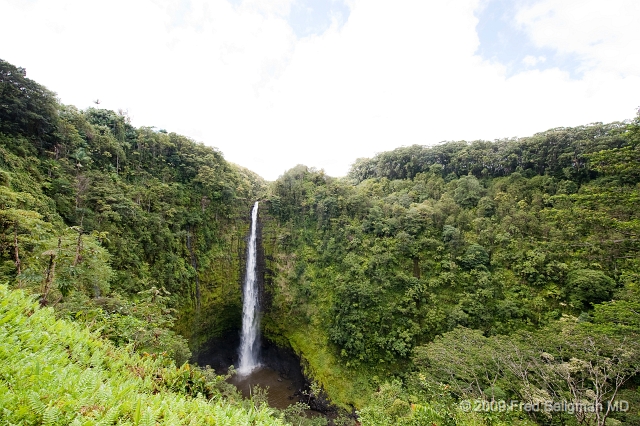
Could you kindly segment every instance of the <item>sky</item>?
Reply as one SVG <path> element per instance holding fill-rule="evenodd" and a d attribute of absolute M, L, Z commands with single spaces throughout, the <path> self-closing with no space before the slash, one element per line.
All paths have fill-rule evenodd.
<path fill-rule="evenodd" d="M 135 126 L 151 126 L 184 135 L 222 151 L 226 159 L 272 180 L 299 163 L 318 168 L 333 176 L 345 176 L 355 159 L 411 144 L 432 145 L 448 140 L 483 140 L 528 136 L 547 129 L 634 118 L 640 102 L 640 30 L 640 0 L 451 0 L 447 1 L 305 0 L 0 0 L 0 58 L 27 69 L 27 76 L 57 93 L 61 102 L 82 108 L 95 107 L 94 100 L 100 99 L 99 107 L 126 111 Z"/>

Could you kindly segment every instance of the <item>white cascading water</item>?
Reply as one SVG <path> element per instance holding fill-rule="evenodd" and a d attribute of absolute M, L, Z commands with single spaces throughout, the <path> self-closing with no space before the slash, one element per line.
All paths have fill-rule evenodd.
<path fill-rule="evenodd" d="M 242 328 L 238 374 L 243 375 L 251 373 L 255 368 L 259 366 L 258 359 L 259 341 L 258 343 L 259 329 L 259 291 L 256 277 L 257 229 L 258 202 L 256 202 L 252 210 L 251 217 L 251 228 L 247 251 L 247 258 L 245 279 L 243 289 L 243 303 Z"/>

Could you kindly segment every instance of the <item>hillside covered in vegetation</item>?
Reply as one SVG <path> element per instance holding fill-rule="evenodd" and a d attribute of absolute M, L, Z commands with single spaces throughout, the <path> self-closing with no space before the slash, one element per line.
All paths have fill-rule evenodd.
<path fill-rule="evenodd" d="M 241 310 L 239 284 L 249 208 L 262 191 L 264 181 L 252 172 L 225 161 L 219 152 L 180 135 L 150 128 L 133 128 L 125 115 L 106 110 L 92 109 L 81 111 L 58 103 L 53 93 L 25 77 L 25 71 L 2 61 L 0 65 L 1 90 L 0 123 L 0 242 L 2 258 L 0 276 L 42 294 L 41 305 L 64 307 L 70 314 L 94 317 L 110 329 L 106 334 L 149 349 L 168 350 L 183 360 L 189 357 L 184 341 L 173 334 L 168 308 L 177 309 L 178 322 L 174 327 L 196 347 L 210 335 L 214 335 L 238 320 Z"/>
<path fill-rule="evenodd" d="M 241 405 L 240 401 L 229 401 L 216 386 L 222 378 L 191 369 L 187 363 L 180 368 L 167 358 L 135 353 L 129 348 L 117 348 L 111 343 L 98 338 L 87 329 L 77 324 L 55 318 L 52 309 L 41 309 L 21 291 L 9 292 L 6 286 L 0 285 L 0 417 L 3 424 L 84 425 L 112 424 L 127 425 L 183 424 L 214 425 L 272 425 L 283 424 L 266 405 Z"/>
<path fill-rule="evenodd" d="M 439 392 L 459 400 L 582 401 L 598 404 L 620 397 L 635 401 L 634 422 L 638 422 L 637 372 L 640 368 L 639 326 L 640 228 L 640 117 L 631 122 L 554 129 L 525 138 L 494 141 L 448 142 L 433 147 L 409 146 L 355 162 L 347 179 L 336 179 L 301 165 L 285 173 L 270 187 L 265 235 L 272 303 L 265 328 L 269 334 L 286 339 L 303 354 L 314 375 L 338 401 L 360 407 L 380 398 L 388 398 L 389 424 L 411 414 L 410 404 L 431 399 Z M 550 413 L 535 419 L 544 424 L 572 421 L 604 425 L 604 413 L 600 417 Z M 630 413 L 606 413 L 629 422 Z M 448 391 L 436 391 L 434 384 L 442 384 Z"/>
<path fill-rule="evenodd" d="M 92 108 L 83 111 L 59 103 L 52 92 L 26 77 L 26 71 L 0 60 L 0 285 L 0 366 L 0 417 L 12 423 L 105 424 L 202 424 L 270 424 L 295 418 L 243 400 L 222 385 L 222 378 L 184 363 L 210 339 L 240 326 L 241 284 L 250 208 L 259 199 L 264 269 L 263 334 L 273 342 L 293 349 L 301 358 L 306 372 L 346 414 L 337 423 L 429 425 L 476 424 L 608 425 L 640 423 L 640 288 L 640 116 L 631 121 L 554 129 L 525 138 L 404 147 L 355 162 L 347 178 L 334 178 L 300 164 L 270 183 L 242 167 L 227 162 L 219 151 L 162 129 L 133 127 L 125 113 Z M 564 402 L 605 407 L 594 412 L 505 408 L 508 401 L 526 404 Z M 326 422 L 295 417 L 296 422 Z"/>

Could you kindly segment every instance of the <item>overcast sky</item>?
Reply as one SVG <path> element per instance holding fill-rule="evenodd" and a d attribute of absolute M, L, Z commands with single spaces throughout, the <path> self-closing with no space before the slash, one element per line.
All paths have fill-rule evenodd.
<path fill-rule="evenodd" d="M 0 0 L 0 58 L 27 69 L 27 76 L 55 91 L 63 103 L 87 109 L 98 98 L 102 108 L 127 110 L 135 126 L 151 126 L 179 133 L 220 149 L 228 160 L 247 167 L 271 181 L 298 163 L 323 169 L 332 176 L 343 176 L 355 159 L 410 144 L 432 145 L 444 140 L 476 140 L 528 135 L 554 127 L 631 119 L 640 103 L 640 0 L 443 0 L 439 1 L 317 0 Z"/>

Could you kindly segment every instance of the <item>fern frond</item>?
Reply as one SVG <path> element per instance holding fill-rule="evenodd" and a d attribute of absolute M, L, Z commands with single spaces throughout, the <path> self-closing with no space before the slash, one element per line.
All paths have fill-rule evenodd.
<path fill-rule="evenodd" d="M 50 406 L 45 409 L 42 418 L 42 426 L 49 426 L 57 424 L 61 418 L 61 414 L 59 409 L 55 406 Z"/>
<path fill-rule="evenodd" d="M 45 404 L 40 400 L 40 396 L 34 391 L 32 390 L 27 393 L 27 398 L 29 407 L 31 411 L 39 415 L 43 415 L 47 408 L 46 404 Z"/>
<path fill-rule="evenodd" d="M 155 417 L 153 413 L 150 408 L 147 408 L 138 424 L 140 426 L 155 426 Z"/>

